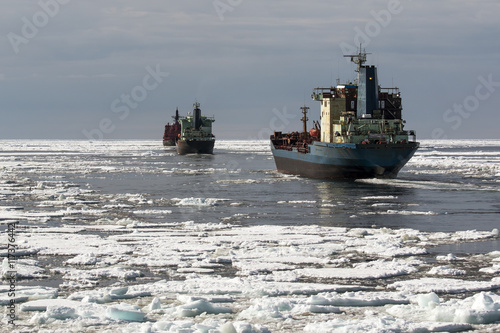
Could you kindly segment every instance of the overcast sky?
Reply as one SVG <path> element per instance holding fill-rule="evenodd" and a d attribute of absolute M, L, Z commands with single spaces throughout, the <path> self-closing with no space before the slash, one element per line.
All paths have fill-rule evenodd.
<path fill-rule="evenodd" d="M 170 120 L 177 106 L 184 116 L 196 101 L 200 102 L 203 115 L 215 116 L 214 131 L 218 138 L 267 138 L 271 130 L 297 130 L 301 128 L 299 108 L 305 104 L 311 108 L 309 119 L 319 119 L 319 103 L 310 99 L 313 87 L 328 87 L 340 81 L 354 80 L 354 65 L 343 59 L 343 53 L 350 53 L 361 42 L 369 53 L 368 63 L 379 66 L 379 82 L 383 87 L 396 86 L 401 89 L 407 129 L 416 129 L 418 138 L 499 138 L 500 72 L 500 3 L 496 0 L 370 0 L 337 1 L 261 0 L 140 0 L 3 0 L 0 6 L 2 43 L 0 50 L 0 139 L 44 138 L 55 139 L 161 139 L 164 124 Z"/>

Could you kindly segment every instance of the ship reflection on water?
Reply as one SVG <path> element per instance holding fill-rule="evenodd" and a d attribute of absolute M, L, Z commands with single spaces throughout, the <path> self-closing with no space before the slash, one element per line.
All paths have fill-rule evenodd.
<path fill-rule="evenodd" d="M 413 224 L 411 214 L 405 215 L 411 208 L 411 203 L 407 202 L 414 195 L 414 191 L 410 188 L 405 188 L 395 187 L 388 184 L 374 184 L 354 181 L 352 180 L 337 180 L 333 181 L 314 181 L 315 192 L 317 197 L 318 207 L 318 221 L 320 225 L 328 226 L 349 227 L 358 227 L 369 228 L 378 227 L 395 228 L 406 227 L 411 228 Z M 404 212 L 399 215 L 398 212 Z"/>

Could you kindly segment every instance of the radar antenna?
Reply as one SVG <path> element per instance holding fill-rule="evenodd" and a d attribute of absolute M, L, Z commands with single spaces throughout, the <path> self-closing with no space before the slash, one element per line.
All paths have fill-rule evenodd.
<path fill-rule="evenodd" d="M 358 65 L 358 67 L 356 71 L 357 72 L 359 73 L 360 69 L 364 64 L 367 60 L 367 54 L 371 54 L 370 53 L 366 53 L 365 49 L 362 49 L 362 47 L 360 43 L 359 53 L 355 55 L 344 55 L 344 57 L 350 57 L 352 62 Z"/>

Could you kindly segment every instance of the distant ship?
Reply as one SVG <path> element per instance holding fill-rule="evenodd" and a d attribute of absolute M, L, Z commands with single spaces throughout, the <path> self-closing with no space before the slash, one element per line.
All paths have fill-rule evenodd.
<path fill-rule="evenodd" d="M 367 53 L 361 50 L 355 55 L 347 55 L 357 66 L 357 82 L 344 84 L 339 84 L 335 87 L 313 89 L 312 99 L 321 103 L 321 124 L 315 122 L 315 126 L 308 133 L 307 128 L 307 107 L 303 106 L 303 131 L 290 133 L 275 132 L 271 137 L 271 148 L 278 172 L 323 179 L 346 178 L 394 178 L 419 147 L 414 130 L 404 130 L 405 122 L 402 118 L 401 96 L 398 88 L 379 88 L 376 66 L 365 66 Z"/>
<path fill-rule="evenodd" d="M 181 132 L 181 125 L 179 122 L 180 117 L 179 116 L 179 112 L 177 108 L 176 110 L 176 115 L 174 116 L 173 117 L 175 121 L 173 124 L 168 123 L 165 126 L 163 138 L 163 145 L 166 146 L 175 146 L 178 138 Z"/>
<path fill-rule="evenodd" d="M 213 117 L 209 117 L 201 116 L 200 104 L 195 102 L 194 107 L 193 114 L 180 118 L 181 130 L 180 135 L 176 143 L 177 151 L 179 155 L 190 154 L 213 154 L 213 150 L 215 142 L 215 137 L 212 133 L 212 123 L 215 121 Z"/>

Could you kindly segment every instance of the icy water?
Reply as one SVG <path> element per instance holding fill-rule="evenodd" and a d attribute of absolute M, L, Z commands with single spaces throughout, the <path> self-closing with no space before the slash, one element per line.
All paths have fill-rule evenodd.
<path fill-rule="evenodd" d="M 426 141 L 395 180 L 324 181 L 277 174 L 267 141 L 217 141 L 214 155 L 176 155 L 175 150 L 155 141 L 16 141 L 0 141 L 0 255 L 4 258 L 0 302 L 4 307 L 3 323 L 6 330 L 114 331 L 135 332 L 450 332 L 470 330 L 481 332 L 500 332 L 500 237 L 500 140 Z M 8 260 L 9 249 L 15 248 L 16 260 Z M 15 309 L 7 307 L 14 299 Z M 15 271 L 16 280 L 9 279 Z"/>

